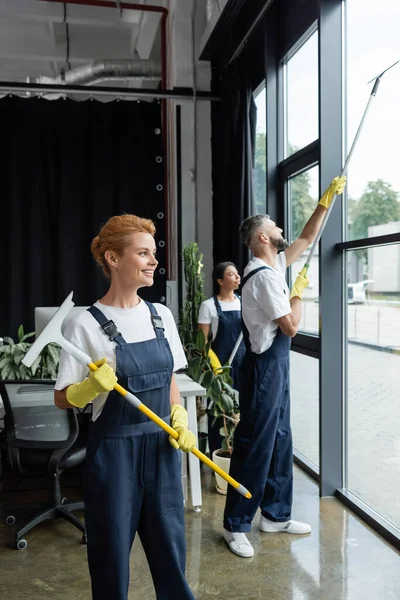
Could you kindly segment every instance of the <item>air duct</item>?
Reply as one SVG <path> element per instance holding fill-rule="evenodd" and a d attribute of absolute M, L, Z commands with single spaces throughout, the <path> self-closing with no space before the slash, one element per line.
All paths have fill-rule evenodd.
<path fill-rule="evenodd" d="M 90 64 L 75 68 L 56 77 L 50 77 L 42 76 L 35 78 L 28 78 L 29 83 L 49 84 L 60 85 L 87 85 L 101 82 L 107 80 L 132 78 L 145 79 L 161 79 L 162 72 L 161 65 L 152 60 L 130 59 L 104 59 L 94 61 Z"/>

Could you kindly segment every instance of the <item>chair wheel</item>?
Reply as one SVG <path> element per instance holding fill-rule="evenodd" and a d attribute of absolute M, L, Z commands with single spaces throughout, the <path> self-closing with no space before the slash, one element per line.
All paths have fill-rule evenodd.
<path fill-rule="evenodd" d="M 12 525 L 14 524 L 16 520 L 14 516 L 12 515 L 10 515 L 6 517 L 5 521 L 7 525 Z"/>
<path fill-rule="evenodd" d="M 26 548 L 27 546 L 28 545 L 26 540 L 25 539 L 21 539 L 17 541 L 16 542 L 16 547 L 18 550 L 22 550 Z"/>
<path fill-rule="evenodd" d="M 86 533 L 83 533 L 82 536 L 82 542 L 83 544 L 87 544 L 87 537 Z"/>

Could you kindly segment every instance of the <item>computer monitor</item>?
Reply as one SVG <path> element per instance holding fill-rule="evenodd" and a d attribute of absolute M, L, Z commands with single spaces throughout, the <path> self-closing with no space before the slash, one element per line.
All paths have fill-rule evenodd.
<path fill-rule="evenodd" d="M 37 338 L 47 325 L 52 318 L 59 307 L 36 307 L 34 312 L 35 320 L 35 333 Z M 84 307 L 74 306 L 68 314 L 64 320 L 62 327 L 62 331 L 64 332 L 67 323 L 70 319 L 88 308 L 89 307 Z"/>

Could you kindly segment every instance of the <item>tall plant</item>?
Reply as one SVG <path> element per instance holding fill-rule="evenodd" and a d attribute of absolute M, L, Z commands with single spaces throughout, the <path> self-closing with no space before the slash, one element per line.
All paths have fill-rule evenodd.
<path fill-rule="evenodd" d="M 186 285 L 186 298 L 180 316 L 179 328 L 182 341 L 185 348 L 188 344 L 195 344 L 196 340 L 198 325 L 198 316 L 201 303 L 205 300 L 204 291 L 203 254 L 199 252 L 197 243 L 191 243 L 184 247 L 183 253 L 184 273 Z"/>

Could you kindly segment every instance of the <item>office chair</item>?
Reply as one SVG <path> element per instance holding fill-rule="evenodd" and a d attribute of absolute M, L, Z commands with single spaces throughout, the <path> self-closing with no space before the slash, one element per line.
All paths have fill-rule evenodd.
<path fill-rule="evenodd" d="M 15 533 L 14 544 L 17 549 L 25 549 L 28 543 L 24 538 L 25 534 L 38 524 L 48 519 L 64 518 L 82 532 L 82 542 L 87 543 L 84 523 L 74 515 L 73 511 L 84 509 L 84 502 L 66 503 L 66 499 L 61 496 L 60 475 L 66 469 L 77 466 L 85 460 L 86 450 L 86 440 L 79 436 L 79 428 L 75 410 L 60 410 L 54 404 L 54 382 L 45 380 L 30 380 L 22 381 L 0 381 L 0 395 L 3 401 L 5 414 L 5 428 L 9 461 L 13 470 L 16 470 L 23 475 L 27 475 L 39 472 L 49 472 L 53 482 L 51 506 L 41 512 L 31 519 Z M 15 516 L 9 515 L 6 519 L 7 524 L 15 524 Z"/>

